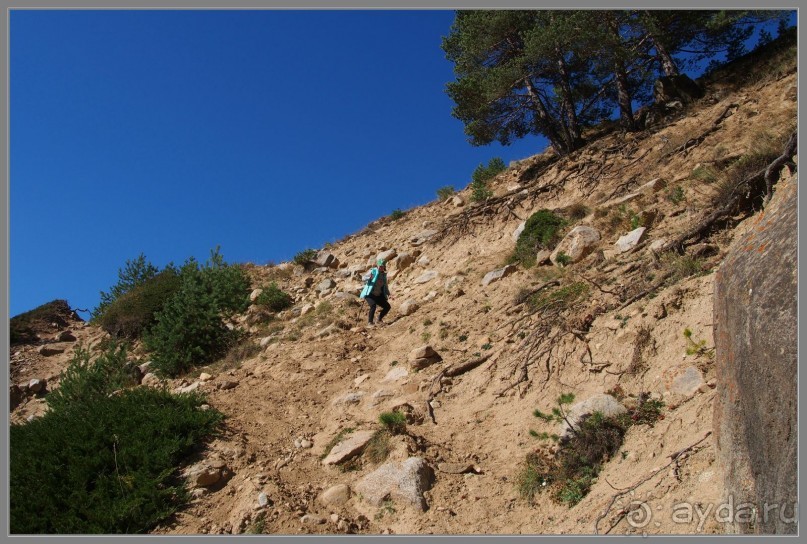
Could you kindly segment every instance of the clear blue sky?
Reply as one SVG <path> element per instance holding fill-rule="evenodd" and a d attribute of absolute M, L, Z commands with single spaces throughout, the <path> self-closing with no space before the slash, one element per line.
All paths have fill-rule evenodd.
<path fill-rule="evenodd" d="M 227 262 L 278 262 L 292 258 L 300 250 L 338 240 L 397 208 L 406 209 L 433 200 L 440 186 L 466 187 L 475 166 L 498 155 L 508 162 L 543 151 L 547 143 L 541 138 L 528 138 L 507 146 L 474 147 L 467 143 L 462 124 L 450 115 L 453 104 L 443 90 L 454 74 L 439 45 L 455 16 L 449 11 L 12 11 L 10 17 L 10 316 L 60 297 L 76 308 L 93 308 L 116 281 L 118 269 L 142 252 L 158 267 L 194 256 L 203 262 L 218 244 Z"/>

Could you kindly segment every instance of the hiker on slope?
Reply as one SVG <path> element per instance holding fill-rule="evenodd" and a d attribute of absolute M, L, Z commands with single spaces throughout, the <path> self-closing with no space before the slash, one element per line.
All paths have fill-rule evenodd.
<path fill-rule="evenodd" d="M 388 288 L 385 261 L 379 258 L 376 265 L 361 278 L 365 281 L 365 285 L 359 297 L 364 298 L 369 304 L 368 326 L 373 326 L 376 306 L 381 306 L 381 311 L 378 317 L 378 324 L 383 324 L 383 318 L 389 311 L 391 307 L 387 299 L 391 297 Z"/>

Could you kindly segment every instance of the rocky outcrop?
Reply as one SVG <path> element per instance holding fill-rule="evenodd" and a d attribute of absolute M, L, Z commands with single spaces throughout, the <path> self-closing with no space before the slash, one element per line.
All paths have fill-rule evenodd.
<path fill-rule="evenodd" d="M 750 502 L 756 506 L 757 518 L 753 523 L 735 519 L 731 529 L 737 533 L 797 533 L 794 511 L 797 495 L 797 193 L 795 183 L 781 184 L 770 206 L 744 232 L 736 237 L 715 279 L 714 312 L 714 330 L 718 384 L 714 420 L 717 456 L 722 465 L 727 501 L 730 497 L 735 503 Z"/>

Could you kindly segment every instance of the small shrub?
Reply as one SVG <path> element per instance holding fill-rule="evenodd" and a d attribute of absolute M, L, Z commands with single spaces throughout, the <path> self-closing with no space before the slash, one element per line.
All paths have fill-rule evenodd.
<path fill-rule="evenodd" d="M 93 320 L 101 316 L 109 305 L 121 296 L 156 276 L 160 270 L 147 260 L 142 252 L 138 257 L 133 260 L 127 260 L 125 267 L 118 270 L 118 282 L 111 288 L 109 293 L 101 291 L 100 296 L 101 300 L 99 306 L 90 313 Z"/>
<path fill-rule="evenodd" d="M 568 207 L 565 211 L 568 216 L 573 220 L 577 221 L 582 219 L 586 217 L 590 213 L 590 209 L 582 203 L 577 202 Z"/>
<path fill-rule="evenodd" d="M 391 451 L 390 438 L 390 433 L 385 430 L 376 431 L 365 447 L 363 454 L 363 457 L 374 463 L 378 464 L 384 462 L 388 457 Z"/>
<path fill-rule="evenodd" d="M 280 289 L 274 281 L 268 286 L 263 288 L 262 293 L 255 299 L 255 304 L 275 312 L 279 312 L 292 306 L 293 304 L 293 300 L 291 296 Z"/>
<path fill-rule="evenodd" d="M 566 224 L 565 220 L 551 211 L 543 209 L 531 215 L 525 223 L 525 227 L 517 240 L 515 249 L 508 262 L 521 263 L 526 269 L 531 267 L 535 264 L 536 254 L 540 249 L 552 249 L 559 239 L 559 233 Z"/>
<path fill-rule="evenodd" d="M 483 201 L 489 198 L 493 195 L 492 191 L 488 187 L 489 180 L 505 170 L 506 166 L 501 158 L 495 157 L 490 160 L 487 165 L 481 164 L 473 171 L 470 187 L 472 189 L 471 200 L 475 202 Z"/>
<path fill-rule="evenodd" d="M 666 197 L 669 201 L 675 204 L 679 204 L 685 200 L 685 194 L 684 190 L 681 186 L 677 186 L 672 188 L 667 192 Z"/>
<path fill-rule="evenodd" d="M 481 346 L 481 349 L 485 350 L 489 350 L 493 348 L 492 344 L 488 343 L 486 343 Z"/>
<path fill-rule="evenodd" d="M 405 216 L 405 212 L 400 209 L 396 209 L 390 214 L 389 218 L 393 221 L 400 219 Z"/>
<path fill-rule="evenodd" d="M 556 262 L 560 265 L 564 267 L 568 265 L 571 261 L 572 260 L 570 256 L 565 253 L 561 251 L 557 254 L 556 258 Z"/>
<path fill-rule="evenodd" d="M 534 295 L 529 299 L 528 303 L 531 309 L 535 311 L 564 310 L 571 307 L 588 293 L 589 289 L 588 285 L 584 282 L 576 282 L 548 292 L 541 292 Z"/>
<path fill-rule="evenodd" d="M 169 299 L 178 292 L 181 286 L 181 278 L 177 270 L 173 268 L 167 268 L 161 272 L 119 296 L 104 306 L 103 312 L 94 319 L 96 323 L 113 337 L 119 338 L 138 339 L 155 321 L 155 317 Z"/>
<path fill-rule="evenodd" d="M 456 192 L 454 186 L 445 186 L 438 189 L 437 192 L 438 199 L 441 201 L 444 201 L 453 196 Z"/>
<path fill-rule="evenodd" d="M 672 272 L 672 281 L 678 281 L 687 277 L 700 274 L 704 272 L 704 263 L 703 259 L 689 255 L 680 255 L 674 251 L 669 251 L 664 253 L 660 256 L 660 260 L 663 266 Z"/>
<path fill-rule="evenodd" d="M 293 258 L 293 262 L 298 265 L 302 265 L 304 266 L 309 263 L 315 259 L 317 255 L 317 250 L 309 248 L 301 251 L 296 254 Z"/>
<path fill-rule="evenodd" d="M 423 326 L 427 327 L 433 324 L 433 322 L 430 318 L 426 318 L 423 322 Z"/>
<path fill-rule="evenodd" d="M 395 411 L 391 412 L 385 412 L 380 414 L 379 421 L 386 430 L 392 434 L 402 434 L 406 432 L 406 415 L 400 412 Z"/>
<path fill-rule="evenodd" d="M 463 335 L 459 335 L 458 339 L 460 342 L 464 342 L 467 341 L 468 337 L 466 334 L 461 334 Z"/>
<path fill-rule="evenodd" d="M 719 174 L 717 170 L 712 166 L 708 165 L 700 165 L 693 171 L 692 176 L 694 179 L 708 183 L 712 183 L 717 181 Z"/>

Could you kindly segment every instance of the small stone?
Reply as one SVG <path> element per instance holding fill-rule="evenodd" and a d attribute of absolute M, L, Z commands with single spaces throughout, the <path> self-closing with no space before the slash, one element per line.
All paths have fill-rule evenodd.
<path fill-rule="evenodd" d="M 340 506 L 346 503 L 350 497 L 350 488 L 345 484 L 337 484 L 324 491 L 319 497 L 319 502 L 325 506 Z"/>
<path fill-rule="evenodd" d="M 236 380 L 225 380 L 219 386 L 221 390 L 227 390 L 232 389 L 238 386 L 239 382 Z"/>
<path fill-rule="evenodd" d="M 301 523 L 308 525 L 314 525 L 323 524 L 327 522 L 325 518 L 311 514 L 306 514 L 300 518 Z"/>
<path fill-rule="evenodd" d="M 308 439 L 304 439 L 300 441 L 300 444 L 303 449 L 309 449 L 313 447 L 313 443 L 309 440 Z"/>
<path fill-rule="evenodd" d="M 35 394 L 36 394 L 42 391 L 46 388 L 47 381 L 43 379 L 31 379 L 28 383 L 28 390 Z"/>
<path fill-rule="evenodd" d="M 203 382 L 212 379 L 212 376 L 209 374 L 204 372 L 200 374 L 199 379 Z"/>
<path fill-rule="evenodd" d="M 268 506 L 270 503 L 269 498 L 267 494 L 263 492 L 260 492 L 258 496 L 258 505 L 263 508 L 264 507 Z"/>
<path fill-rule="evenodd" d="M 339 522 L 339 518 L 340 519 L 338 514 L 331 514 L 330 517 L 331 522 L 336 524 L 337 523 Z"/>

